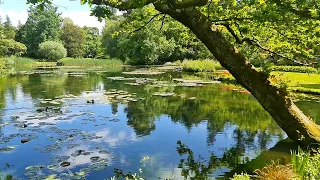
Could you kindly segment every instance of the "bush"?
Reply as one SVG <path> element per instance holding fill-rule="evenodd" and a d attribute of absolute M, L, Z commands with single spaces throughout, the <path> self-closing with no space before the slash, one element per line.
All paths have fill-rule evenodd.
<path fill-rule="evenodd" d="M 250 180 L 250 176 L 248 174 L 242 173 L 240 174 L 236 174 L 232 177 L 234 178 L 231 178 L 231 180 Z"/>
<path fill-rule="evenodd" d="M 300 66 L 273 66 L 269 67 L 271 71 L 275 71 L 292 72 L 309 73 L 318 73 L 318 70 L 312 67 Z"/>
<path fill-rule="evenodd" d="M 63 44 L 62 44 L 58 42 L 51 41 L 47 41 L 42 43 L 39 45 L 39 53 L 41 57 L 49 61 L 57 61 L 65 57 L 66 57 L 67 53 L 66 49 L 64 48 Z"/>
<path fill-rule="evenodd" d="M 16 40 L 10 39 L 0 39 L 0 57 L 7 56 L 12 56 L 12 55 L 16 56 L 20 56 L 25 53 L 26 53 L 27 49 L 27 48 L 24 44 L 14 41 Z"/>
<path fill-rule="evenodd" d="M 213 72 L 217 69 L 221 69 L 221 66 L 219 62 L 211 60 L 184 60 L 182 63 L 182 67 L 183 71 L 194 72 Z"/>

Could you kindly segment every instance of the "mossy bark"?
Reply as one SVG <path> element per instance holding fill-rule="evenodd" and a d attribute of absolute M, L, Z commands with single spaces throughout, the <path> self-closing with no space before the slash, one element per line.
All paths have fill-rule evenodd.
<path fill-rule="evenodd" d="M 292 101 L 287 95 L 286 90 L 278 88 L 270 83 L 268 76 L 261 72 L 257 71 L 237 49 L 224 37 L 223 33 L 204 16 L 200 11 L 195 8 L 177 9 L 172 9 L 161 4 L 156 4 L 155 7 L 160 11 L 170 15 L 175 19 L 179 21 L 191 30 L 206 46 L 220 63 L 224 67 L 235 77 L 235 79 L 253 95 L 267 112 L 271 115 L 278 124 L 287 134 L 292 140 L 300 142 L 303 144 L 320 143 L 320 127 L 307 117 L 303 113 Z"/>

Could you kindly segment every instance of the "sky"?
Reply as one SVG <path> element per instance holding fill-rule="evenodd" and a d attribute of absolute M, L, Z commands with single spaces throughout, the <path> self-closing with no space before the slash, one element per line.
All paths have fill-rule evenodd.
<path fill-rule="evenodd" d="M 67 17 L 71 18 L 74 22 L 76 24 L 82 27 L 84 26 L 97 27 L 101 30 L 104 25 L 104 23 L 99 22 L 97 18 L 95 17 L 90 16 L 90 7 L 87 5 L 82 5 L 80 4 L 80 0 L 53 0 L 54 4 L 59 7 L 59 12 L 62 13 L 61 17 Z M 0 5 L 0 16 L 2 17 L 3 21 L 7 15 L 9 16 L 11 20 L 13 25 L 17 25 L 19 20 L 23 25 L 26 21 L 28 17 L 28 13 L 27 12 L 29 5 L 26 4 L 26 0 L 0 0 L 1 4 Z"/>

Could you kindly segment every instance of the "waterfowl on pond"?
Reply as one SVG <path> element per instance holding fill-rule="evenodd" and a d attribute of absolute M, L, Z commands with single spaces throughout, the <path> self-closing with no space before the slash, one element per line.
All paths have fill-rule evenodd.
<path fill-rule="evenodd" d="M 96 102 L 92 99 L 91 101 L 87 100 L 87 103 L 90 104 L 90 103 L 93 104 Z"/>
<path fill-rule="evenodd" d="M 48 107 L 44 108 L 40 108 L 35 111 L 40 112 L 48 111 Z"/>

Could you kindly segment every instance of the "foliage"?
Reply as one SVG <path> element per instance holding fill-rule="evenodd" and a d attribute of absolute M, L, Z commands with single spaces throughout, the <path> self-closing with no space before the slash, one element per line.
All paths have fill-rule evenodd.
<path fill-rule="evenodd" d="M 1 38 L 8 39 L 13 39 L 15 38 L 16 30 L 14 26 L 13 26 L 11 21 L 9 17 L 10 16 L 6 16 L 6 21 L 1 25 L 3 26 L 0 26 L 0 32 L 2 29 L 2 34 L 0 34 L 0 40 Z M 0 19 L 0 24 L 2 23 L 1 18 Z"/>
<path fill-rule="evenodd" d="M 27 51 L 27 47 L 23 44 L 15 41 L 16 40 L 10 39 L 0 39 L 0 57 L 6 56 L 10 56 L 14 55 L 15 56 L 20 56 L 26 52 Z"/>
<path fill-rule="evenodd" d="M 276 71 L 291 72 L 310 73 L 314 73 L 317 74 L 318 72 L 318 70 L 312 67 L 300 66 L 274 66 L 270 67 L 271 72 L 272 71 Z"/>
<path fill-rule="evenodd" d="M 113 59 L 99 59 L 81 58 L 75 58 L 77 59 L 71 58 L 64 58 L 60 61 L 62 66 L 73 66 L 90 67 L 108 67 L 110 68 L 114 66 L 120 66 L 123 64 L 121 60 Z"/>
<path fill-rule="evenodd" d="M 206 59 L 208 60 L 184 60 L 182 63 L 182 67 L 183 71 L 194 72 L 215 72 L 217 68 L 218 69 L 221 69 L 221 66 L 219 62 L 212 60 Z"/>
<path fill-rule="evenodd" d="M 101 39 L 99 29 L 95 27 L 85 27 L 87 26 L 83 27 L 83 28 L 85 36 L 84 54 L 84 57 L 87 58 L 92 58 L 101 57 L 103 54 L 101 46 Z"/>
<path fill-rule="evenodd" d="M 141 9 L 137 9 L 123 15 L 123 17 L 116 17 L 107 21 L 106 25 L 103 31 L 102 43 L 106 54 L 108 54 L 112 57 L 117 57 L 125 61 L 130 64 L 138 65 L 143 64 L 164 64 L 165 62 L 188 58 L 189 59 L 205 58 L 212 57 L 209 52 L 189 30 L 181 24 L 176 22 L 172 18 L 165 16 L 159 16 L 160 14 L 151 7 L 148 6 Z M 147 26 L 144 26 L 152 16 L 157 16 L 155 21 L 150 22 Z"/>
<path fill-rule="evenodd" d="M 67 56 L 67 51 L 61 43 L 52 41 L 47 41 L 42 43 L 39 46 L 39 51 L 40 57 L 41 57 L 47 60 L 52 61 L 56 61 L 61 59 Z"/>
<path fill-rule="evenodd" d="M 271 164 L 267 165 L 261 169 L 255 170 L 255 172 L 260 180 L 288 180 L 295 179 L 297 175 L 296 175 L 291 166 L 292 165 L 280 165 L 279 162 L 272 162 Z"/>
<path fill-rule="evenodd" d="M 314 150 L 313 155 L 310 155 L 311 152 L 307 150 L 308 151 L 304 151 L 299 148 L 298 151 L 293 151 L 291 157 L 294 171 L 299 175 L 301 179 L 319 179 L 320 177 L 319 166 L 320 168 L 320 154 L 319 150 Z"/>
<path fill-rule="evenodd" d="M 250 180 L 250 176 L 248 174 L 242 173 L 240 174 L 236 174 L 232 177 L 234 178 L 231 178 L 231 180 Z"/>
<path fill-rule="evenodd" d="M 71 19 L 67 18 L 66 17 L 63 21 L 61 30 L 61 34 L 60 38 L 62 41 L 67 51 L 67 56 L 70 57 L 76 58 L 77 57 L 83 57 L 85 45 L 85 37 L 84 32 L 79 26 L 75 25 Z"/>
<path fill-rule="evenodd" d="M 18 31 L 16 37 L 17 42 L 21 42 L 27 46 L 27 55 L 31 57 L 39 57 L 38 55 L 39 45 L 46 41 L 54 41 L 59 39 L 59 33 L 61 25 L 61 21 L 60 16 L 57 12 L 57 8 L 48 6 L 42 11 L 31 6 L 29 10 L 29 15 L 27 21 Z"/>

